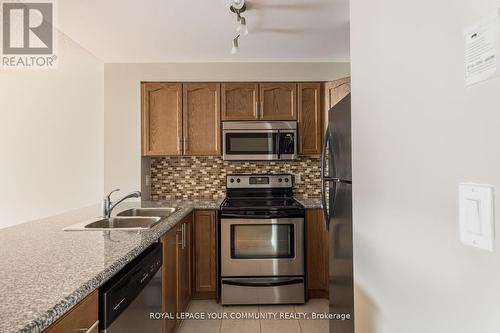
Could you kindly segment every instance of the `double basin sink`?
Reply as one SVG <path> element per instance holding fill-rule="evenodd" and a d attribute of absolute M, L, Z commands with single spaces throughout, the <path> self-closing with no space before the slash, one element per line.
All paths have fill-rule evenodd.
<path fill-rule="evenodd" d="M 123 211 L 119 213 L 114 217 L 106 218 L 100 218 L 94 221 L 82 223 L 65 228 L 68 231 L 91 230 L 138 230 L 149 229 L 151 228 L 163 219 L 173 214 L 178 208 L 167 207 L 165 208 L 134 208 Z"/>

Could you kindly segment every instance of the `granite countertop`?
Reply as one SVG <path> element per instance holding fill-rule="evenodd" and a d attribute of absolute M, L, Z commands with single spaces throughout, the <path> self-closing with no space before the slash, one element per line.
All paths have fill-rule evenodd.
<path fill-rule="evenodd" d="M 159 223 L 151 229 L 142 231 L 62 231 L 66 227 L 87 220 L 100 216 L 100 209 L 98 205 L 0 230 L 0 332 L 6 333 L 15 332 L 41 332 L 49 326 L 75 305 L 110 278 L 133 259 L 186 216 L 194 209 L 218 209 L 222 200 L 175 200 L 163 201 L 124 202 L 115 209 L 115 213 L 134 207 L 179 207 L 178 211 Z"/>
<path fill-rule="evenodd" d="M 297 201 L 303 205 L 306 209 L 320 208 L 322 207 L 320 198 L 310 198 L 298 197 L 294 197 Z"/>

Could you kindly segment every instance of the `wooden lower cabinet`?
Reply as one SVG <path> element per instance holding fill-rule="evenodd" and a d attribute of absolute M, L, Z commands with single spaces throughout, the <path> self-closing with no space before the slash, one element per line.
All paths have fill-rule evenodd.
<path fill-rule="evenodd" d="M 176 317 L 177 313 L 185 311 L 190 300 L 191 296 L 192 249 L 191 235 L 193 214 L 189 214 L 174 228 L 161 237 L 161 241 L 163 245 L 162 290 L 163 300 L 162 311 Z M 172 333 L 176 331 L 180 323 L 177 319 L 164 320 L 164 333 Z"/>
<path fill-rule="evenodd" d="M 99 329 L 98 324 L 98 291 L 96 290 L 78 304 L 66 314 L 47 329 L 43 333 L 72 333 L 81 332 L 98 333 Z M 90 327 L 93 329 L 89 331 Z"/>
<path fill-rule="evenodd" d="M 192 245 L 191 236 L 193 216 L 191 213 L 188 217 L 183 220 L 177 230 L 177 253 L 178 258 L 177 265 L 177 306 L 178 312 L 183 312 L 186 310 L 191 298 L 192 282 Z"/>
<path fill-rule="evenodd" d="M 177 313 L 177 230 L 173 229 L 160 238 L 163 245 L 163 255 L 162 278 L 162 312 L 174 315 Z M 164 320 L 163 333 L 170 333 L 175 332 L 177 325 L 177 320 Z"/>
<path fill-rule="evenodd" d="M 329 239 L 327 230 L 324 221 L 322 209 L 307 209 L 305 218 L 306 222 L 306 244 L 307 262 L 306 266 L 307 278 L 307 287 L 309 298 L 329 298 Z"/>
<path fill-rule="evenodd" d="M 199 210 L 195 212 L 194 221 L 194 261 L 193 298 L 198 299 L 216 299 L 217 277 L 216 270 L 217 268 L 216 257 L 216 246 L 217 242 L 216 233 L 216 221 L 217 215 L 215 210 Z"/>

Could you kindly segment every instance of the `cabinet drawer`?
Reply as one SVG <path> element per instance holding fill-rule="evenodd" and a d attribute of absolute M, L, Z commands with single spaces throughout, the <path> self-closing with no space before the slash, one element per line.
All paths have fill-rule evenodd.
<path fill-rule="evenodd" d="M 78 304 L 44 332 L 47 333 L 91 333 L 98 332 L 98 327 L 95 325 L 98 321 L 98 291 L 96 290 Z"/>

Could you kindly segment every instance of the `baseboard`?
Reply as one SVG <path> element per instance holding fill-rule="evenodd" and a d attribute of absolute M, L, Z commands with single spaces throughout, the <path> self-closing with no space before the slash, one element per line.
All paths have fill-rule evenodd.
<path fill-rule="evenodd" d="M 308 297 L 311 298 L 318 298 L 329 299 L 329 291 L 327 290 L 308 290 Z"/>
<path fill-rule="evenodd" d="M 191 299 L 196 300 L 203 300 L 212 299 L 216 299 L 216 292 L 198 292 L 194 294 L 193 294 L 191 298 Z"/>

